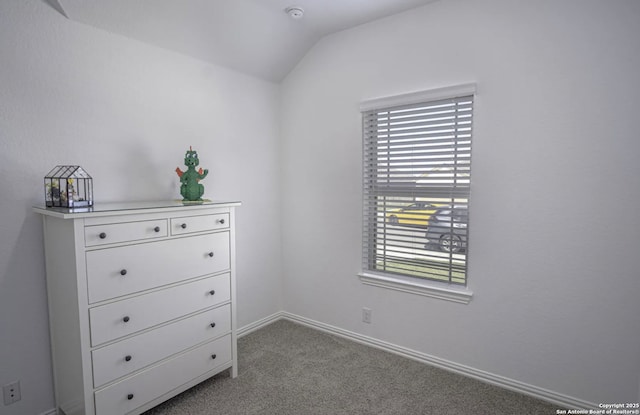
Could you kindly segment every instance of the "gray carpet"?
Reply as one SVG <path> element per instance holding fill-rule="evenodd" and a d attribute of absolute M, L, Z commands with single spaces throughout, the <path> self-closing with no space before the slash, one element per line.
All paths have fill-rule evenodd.
<path fill-rule="evenodd" d="M 359 414 L 365 415 L 472 414 L 510 415 L 515 414 L 547 415 L 556 413 L 557 406 L 536 399 L 487 384 L 287 321 L 281 320 L 241 338 L 238 342 L 239 374 L 236 379 L 231 379 L 227 370 L 147 412 L 143 415 L 202 415 L 225 414 L 310 415 Z"/>

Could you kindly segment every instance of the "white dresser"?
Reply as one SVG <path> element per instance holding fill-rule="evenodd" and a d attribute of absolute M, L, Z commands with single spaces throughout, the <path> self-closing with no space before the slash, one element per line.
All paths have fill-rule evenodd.
<path fill-rule="evenodd" d="M 116 415 L 141 413 L 223 370 L 230 369 L 232 378 L 237 375 L 235 288 L 235 256 L 234 209 L 240 202 L 208 202 L 184 205 L 178 201 L 96 205 L 90 209 L 79 210 L 34 208 L 43 218 L 51 341 L 56 403 L 59 414 Z"/>

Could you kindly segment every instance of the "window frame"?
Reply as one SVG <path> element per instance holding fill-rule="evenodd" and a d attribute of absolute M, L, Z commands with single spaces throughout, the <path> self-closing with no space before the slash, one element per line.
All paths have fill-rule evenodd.
<path fill-rule="evenodd" d="M 473 292 L 469 289 L 468 276 L 468 259 L 465 252 L 466 267 L 465 276 L 465 285 L 450 284 L 446 282 L 440 282 L 435 280 L 374 270 L 369 270 L 367 264 L 368 260 L 365 243 L 365 234 L 366 228 L 372 226 L 363 219 L 362 224 L 363 247 L 362 270 L 358 275 L 362 283 L 366 285 L 378 287 L 466 304 L 470 302 Z M 434 101 L 469 96 L 473 96 L 474 101 L 477 94 L 475 82 L 459 85 L 422 91 L 399 95 L 363 101 L 359 107 L 364 121 L 366 113 L 376 110 L 382 110 L 422 103 L 427 104 Z M 363 175 L 367 165 L 365 146 L 365 127 L 363 122 L 362 136 L 363 140 Z M 367 192 L 364 175 L 363 177 L 363 215 L 368 206 L 366 196 Z"/>

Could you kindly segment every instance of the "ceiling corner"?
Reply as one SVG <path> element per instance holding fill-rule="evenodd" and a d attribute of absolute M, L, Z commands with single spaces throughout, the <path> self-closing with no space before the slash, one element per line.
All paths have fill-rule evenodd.
<path fill-rule="evenodd" d="M 43 0 L 47 3 L 58 12 L 64 16 L 64 17 L 69 18 L 69 16 L 62 5 L 59 0 Z"/>

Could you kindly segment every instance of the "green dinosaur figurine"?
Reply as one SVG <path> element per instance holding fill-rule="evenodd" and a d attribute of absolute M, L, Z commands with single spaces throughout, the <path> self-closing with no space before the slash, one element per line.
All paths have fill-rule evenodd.
<path fill-rule="evenodd" d="M 176 168 L 176 172 L 180 179 L 181 185 L 180 192 L 183 197 L 183 201 L 202 201 L 202 196 L 204 193 L 204 186 L 198 182 L 206 177 L 209 170 L 200 168 L 197 172 L 195 168 L 199 165 L 198 153 L 191 148 L 186 152 L 184 162 L 188 169 L 184 173 L 180 168 Z"/>

